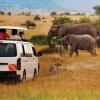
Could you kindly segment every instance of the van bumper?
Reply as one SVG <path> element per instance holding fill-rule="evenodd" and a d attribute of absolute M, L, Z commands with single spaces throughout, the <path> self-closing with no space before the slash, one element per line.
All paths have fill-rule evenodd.
<path fill-rule="evenodd" d="M 14 80 L 18 78 L 19 77 L 16 72 L 17 71 L 11 72 L 6 71 L 8 72 L 5 71 L 1 71 L 0 74 L 0 81 L 5 80 Z"/>

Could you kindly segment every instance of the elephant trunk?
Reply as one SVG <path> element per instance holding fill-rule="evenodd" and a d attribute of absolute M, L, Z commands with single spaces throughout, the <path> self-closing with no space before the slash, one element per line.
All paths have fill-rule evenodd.
<path fill-rule="evenodd" d="M 54 48 L 53 43 L 52 45 L 52 40 L 53 36 L 49 33 L 48 34 L 48 38 L 47 36 L 48 40 L 48 44 L 50 48 Z"/>

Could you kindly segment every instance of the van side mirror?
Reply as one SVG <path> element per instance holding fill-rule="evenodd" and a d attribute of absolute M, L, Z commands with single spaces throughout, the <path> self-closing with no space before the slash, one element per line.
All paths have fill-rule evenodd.
<path fill-rule="evenodd" d="M 38 57 L 42 56 L 43 55 L 42 52 L 37 52 L 36 55 Z"/>

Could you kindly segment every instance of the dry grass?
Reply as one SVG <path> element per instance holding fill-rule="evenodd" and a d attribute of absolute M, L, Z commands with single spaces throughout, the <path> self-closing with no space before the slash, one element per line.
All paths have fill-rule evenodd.
<path fill-rule="evenodd" d="M 61 55 L 56 53 L 54 54 L 43 55 L 43 56 L 39 58 L 40 63 L 41 65 L 40 74 L 37 80 L 32 82 L 33 81 L 25 82 L 27 83 L 22 83 L 15 85 L 0 84 L 1 91 L 0 92 L 0 100 L 100 100 L 100 61 L 100 49 L 97 50 L 98 56 L 96 57 L 91 57 L 90 54 L 89 54 L 85 52 L 81 52 L 79 57 L 76 57 L 75 55 L 71 58 L 69 58 L 68 53 Z M 51 25 L 51 20 L 53 20 L 49 17 L 46 18 L 47 22 L 47 23 L 42 22 L 44 21 L 39 22 L 35 22 L 37 23 L 37 27 L 31 30 L 27 31 L 27 33 L 25 33 L 25 37 L 26 37 L 29 39 L 32 35 L 43 34 L 47 34 L 48 31 Z M 31 19 L 33 19 L 33 16 L 19 16 L 15 15 L 17 16 L 0 16 L 0 21 L 4 21 L 5 22 L 0 22 L 0 25 L 14 25 L 18 26 L 26 20 Z M 48 70 L 50 65 L 58 62 L 62 64 L 61 68 L 59 69 L 59 73 L 56 75 L 51 75 Z M 36 46 L 37 51 L 38 50 L 40 50 L 43 48 L 48 47 L 46 46 Z"/>
<path fill-rule="evenodd" d="M 30 39 L 33 35 L 37 35 L 38 33 L 38 35 L 43 34 L 47 34 L 49 29 L 52 24 L 51 22 L 52 18 L 48 16 L 44 17 L 46 18 L 45 21 L 47 22 L 44 22 L 44 20 L 39 21 L 35 21 L 35 22 L 37 26 L 34 28 L 27 31 L 25 31 L 25 38 Z M 20 24 L 25 23 L 26 20 L 33 20 L 34 18 L 34 16 L 17 15 L 9 16 L 7 15 L 0 15 L 0 25 L 5 25 L 16 26 L 20 26 Z"/>
<path fill-rule="evenodd" d="M 96 57 L 91 57 L 90 54 L 82 52 L 81 52 L 79 57 L 76 57 L 75 55 L 71 58 L 68 57 L 68 54 L 64 54 L 61 56 L 58 54 L 45 55 L 40 58 L 39 59 L 41 63 L 41 67 L 40 74 L 37 80 L 32 82 L 32 81 L 15 85 L 0 84 L 0 88 L 2 89 L 0 92 L 0 99 L 7 100 L 13 100 L 11 99 L 18 100 L 34 100 L 32 99 L 39 100 L 100 100 L 100 65 L 99 58 L 100 60 L 100 49 L 98 49 L 98 56 Z M 62 64 L 61 68 L 59 69 L 59 73 L 55 75 L 51 75 L 48 70 L 50 65 L 57 62 L 58 62 Z"/>

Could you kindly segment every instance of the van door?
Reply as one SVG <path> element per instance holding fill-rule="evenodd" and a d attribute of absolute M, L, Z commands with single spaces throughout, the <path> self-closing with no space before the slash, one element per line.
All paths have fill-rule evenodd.
<path fill-rule="evenodd" d="M 22 63 L 23 69 L 27 70 L 26 71 L 26 78 L 31 79 L 33 78 L 34 70 L 36 61 L 35 60 L 35 56 L 33 59 L 33 54 L 31 44 L 29 43 L 24 44 L 22 46 L 23 50 Z"/>
<path fill-rule="evenodd" d="M 39 65 L 38 61 L 38 57 L 36 55 L 36 51 L 34 47 L 32 45 L 31 49 L 32 47 L 33 59 L 35 68 L 37 71 L 37 75 L 38 73 L 38 63 Z"/>

